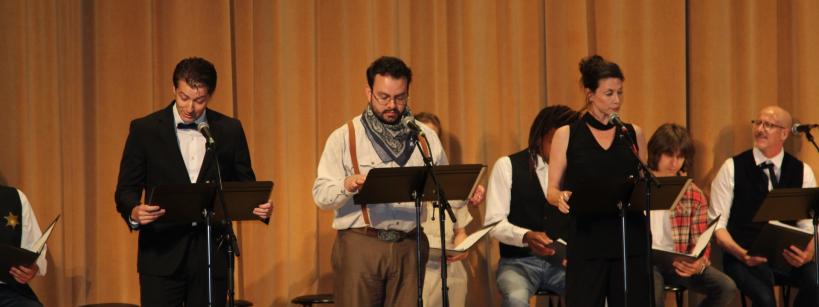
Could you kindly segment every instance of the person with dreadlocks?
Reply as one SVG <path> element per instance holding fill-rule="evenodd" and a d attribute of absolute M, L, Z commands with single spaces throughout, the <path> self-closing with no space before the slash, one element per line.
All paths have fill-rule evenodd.
<path fill-rule="evenodd" d="M 327 141 L 319 163 L 312 194 L 316 205 L 322 210 L 333 210 L 335 214 L 332 227 L 338 230 L 332 253 L 332 266 L 334 273 L 334 294 L 336 306 L 411 306 L 416 304 L 418 290 L 415 284 L 417 278 L 416 233 L 421 231 L 421 248 L 422 266 L 427 262 L 429 244 L 415 220 L 415 204 L 411 202 L 398 203 L 355 205 L 352 197 L 364 184 L 367 173 L 374 168 L 424 166 L 421 150 L 430 156 L 436 165 L 447 165 L 448 161 L 437 135 L 425 125 L 419 125 L 426 136 L 429 146 L 422 141 L 421 149 L 416 149 L 411 137 L 411 130 L 400 121 L 404 116 L 412 116 L 408 103 L 412 72 L 400 58 L 382 57 L 373 62 L 366 71 L 368 86 L 365 91 L 368 103 L 362 114 L 332 132 Z M 483 188 L 478 188 L 468 201 L 477 204 L 483 200 Z M 462 207 L 465 202 L 452 200 L 453 207 Z"/>
<path fill-rule="evenodd" d="M 555 239 L 565 238 L 568 217 L 552 206 L 548 205 L 546 197 L 548 166 L 552 137 L 557 128 L 570 124 L 578 119 L 578 112 L 560 104 L 543 108 L 536 117 L 530 129 L 527 148 L 509 156 L 501 157 L 494 165 L 487 188 L 487 206 L 484 225 L 498 223 L 489 234 L 499 241 L 501 259 L 500 257 L 497 274 L 497 283 L 502 295 L 503 306 L 528 306 L 530 297 L 538 290 L 543 289 L 563 295 L 565 287 L 565 270 L 563 266 L 554 264 L 546 258 L 555 252 L 550 246 Z"/>

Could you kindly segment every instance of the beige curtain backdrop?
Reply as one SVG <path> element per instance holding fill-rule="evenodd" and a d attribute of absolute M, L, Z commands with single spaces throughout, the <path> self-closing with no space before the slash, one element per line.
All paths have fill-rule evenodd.
<path fill-rule="evenodd" d="M 697 152 L 693 177 L 705 188 L 724 159 L 750 146 L 750 120 L 763 105 L 780 104 L 805 123 L 818 120 L 819 62 L 813 53 L 819 48 L 819 5 L 814 1 L 688 1 L 404 0 L 183 1 L 179 0 L 0 0 L 0 181 L 21 188 L 30 199 L 42 227 L 58 214 L 64 216 L 48 245 L 48 276 L 34 279 L 33 286 L 47 307 L 104 302 L 138 302 L 138 276 L 136 272 L 136 234 L 129 231 L 114 209 L 113 193 L 129 121 L 166 106 L 171 101 L 171 74 L 176 62 L 185 57 L 202 56 L 215 63 L 220 79 L 211 107 L 243 121 L 258 179 L 276 181 L 272 197 L 276 207 L 270 225 L 244 222 L 236 225 L 242 250 L 237 269 L 238 296 L 253 301 L 256 306 L 286 306 L 295 295 L 332 291 L 330 252 L 335 233 L 330 226 L 333 212 L 320 212 L 312 202 L 311 190 L 318 158 L 329 133 L 365 108 L 365 67 L 379 55 L 401 56 L 415 71 L 410 104 L 414 111 L 436 112 L 443 120 L 443 141 L 452 160 L 458 163 L 482 163 L 491 168 L 496 159 L 525 147 L 530 123 L 540 108 L 551 104 L 584 105 L 577 64 L 582 57 L 596 52 L 620 64 L 626 76 L 623 118 L 641 126 L 648 137 L 661 123 L 674 122 L 688 126 L 696 140 Z M 469 306 L 498 306 L 499 296 L 494 280 L 498 254 L 496 241 L 486 240 L 469 256 Z M 801 139 L 793 138 L 787 148 L 815 167 L 819 166 L 819 155 Z M 479 228 L 485 207 L 471 208 L 475 220 L 469 230 Z"/>

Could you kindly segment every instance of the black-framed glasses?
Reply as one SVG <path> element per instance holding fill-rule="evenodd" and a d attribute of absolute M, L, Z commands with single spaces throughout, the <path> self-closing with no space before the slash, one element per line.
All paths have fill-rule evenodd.
<path fill-rule="evenodd" d="M 751 124 L 755 127 L 759 127 L 761 125 L 764 129 L 769 131 L 775 128 L 786 129 L 785 127 L 766 121 L 760 120 L 751 120 Z"/>
<path fill-rule="evenodd" d="M 387 103 L 391 101 L 397 105 L 403 106 L 407 104 L 409 99 L 409 94 L 403 94 L 395 96 L 391 96 L 385 95 L 381 97 L 379 95 L 371 94 L 371 95 L 377 103 L 378 103 L 383 106 L 389 104 Z"/>

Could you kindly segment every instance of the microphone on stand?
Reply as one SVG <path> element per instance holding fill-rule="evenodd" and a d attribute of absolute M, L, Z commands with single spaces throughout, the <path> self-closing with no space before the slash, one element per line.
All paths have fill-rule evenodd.
<path fill-rule="evenodd" d="M 409 115 L 402 117 L 401 123 L 407 127 L 415 133 L 413 134 L 420 135 L 418 136 L 424 135 L 424 132 L 416 122 L 414 117 L 410 115 Z"/>
<path fill-rule="evenodd" d="M 819 125 L 815 124 L 801 124 L 797 122 L 792 126 L 791 130 L 792 134 L 797 136 L 802 133 L 806 133 L 811 131 L 810 130 L 814 128 L 819 127 Z"/>
<path fill-rule="evenodd" d="M 209 129 L 209 126 L 207 122 L 201 122 L 197 125 L 197 129 L 206 139 L 206 143 L 208 147 L 208 148 L 212 148 L 215 144 L 215 142 L 213 137 Z"/>
<path fill-rule="evenodd" d="M 616 112 L 609 113 L 609 122 L 615 125 L 620 132 L 620 135 L 631 140 L 631 138 L 628 134 L 628 131 L 624 123 Z M 633 140 L 629 142 L 631 146 L 631 150 L 637 155 L 638 151 L 636 141 Z"/>

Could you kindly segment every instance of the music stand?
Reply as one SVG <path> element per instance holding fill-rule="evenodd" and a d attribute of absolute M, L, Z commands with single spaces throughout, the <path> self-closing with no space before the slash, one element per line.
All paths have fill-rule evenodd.
<path fill-rule="evenodd" d="M 771 220 L 777 220 L 790 221 L 804 219 L 812 219 L 814 227 L 813 231 L 814 239 L 814 247 L 815 255 L 819 247 L 815 235 L 817 232 L 817 206 L 819 206 L 819 188 L 777 188 L 768 192 L 760 207 L 753 218 L 753 222 L 767 222 Z M 819 263 L 814 259 L 815 270 L 819 271 Z M 819 291 L 819 275 L 817 275 L 817 280 L 815 285 Z"/>
<path fill-rule="evenodd" d="M 671 176 L 669 177 L 656 177 L 660 183 L 660 187 L 654 186 L 651 190 L 650 198 L 651 206 L 650 211 L 659 210 L 669 210 L 675 203 L 681 199 L 686 188 L 693 182 L 690 178 L 682 176 Z M 646 210 L 645 185 L 636 184 L 631 194 L 629 210 Z"/>
<path fill-rule="evenodd" d="M 158 218 L 156 222 L 161 223 L 191 223 L 195 222 L 199 223 L 204 221 L 203 210 L 211 208 L 216 190 L 216 184 L 204 183 L 202 184 L 165 184 L 154 187 L 146 198 L 146 203 L 154 205 L 158 205 L 161 209 L 165 209 L 165 214 Z"/>
<path fill-rule="evenodd" d="M 225 206 L 222 201 L 222 197 L 215 198 L 214 203 L 214 220 L 221 221 L 227 216 L 233 221 L 256 220 L 260 218 L 253 214 L 253 209 L 259 205 L 268 202 L 274 185 L 272 181 L 258 181 L 256 182 L 224 182 L 222 190 L 224 201 L 229 206 Z"/>
<path fill-rule="evenodd" d="M 626 218 L 627 212 L 641 211 L 630 208 L 629 203 L 636 182 L 631 178 L 616 179 L 612 185 L 612 178 L 598 178 L 579 184 L 574 190 L 569 200 L 570 210 L 570 214 L 609 215 L 619 214 L 621 224 L 621 240 L 623 267 L 623 284 L 624 306 L 628 306 L 628 268 L 626 222 Z M 652 274 L 651 269 L 647 273 Z"/>
<path fill-rule="evenodd" d="M 353 198 L 355 204 L 398 203 L 411 201 L 415 203 L 416 209 L 416 224 L 419 229 L 416 234 L 418 306 L 423 306 L 423 282 L 422 277 L 424 268 L 421 262 L 420 248 L 421 202 L 439 200 L 437 188 L 431 183 L 432 179 L 427 180 L 431 175 L 426 167 L 401 167 L 399 168 L 377 168 L 369 170 L 365 181 L 358 193 Z M 465 165 L 452 165 L 434 166 L 438 182 L 446 192 L 448 197 L 452 199 L 468 199 L 476 187 L 478 179 L 485 169 L 485 165 L 477 164 L 469 164 Z M 442 278 L 445 279 L 445 268 L 442 260 Z M 440 236 L 444 237 L 443 231 Z"/>

